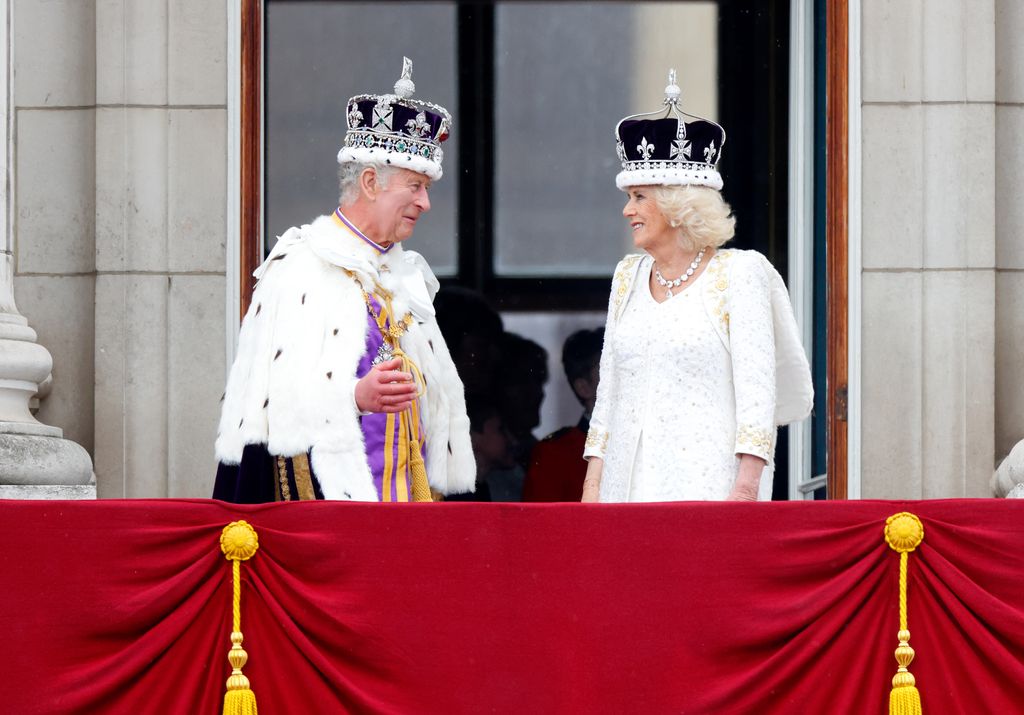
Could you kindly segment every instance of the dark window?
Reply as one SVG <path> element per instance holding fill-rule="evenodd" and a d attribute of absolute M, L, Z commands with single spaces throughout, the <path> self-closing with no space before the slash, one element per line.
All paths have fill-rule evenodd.
<path fill-rule="evenodd" d="M 345 99 L 360 92 L 387 92 L 398 76 L 403 51 L 413 56 L 417 95 L 448 107 L 456 117 L 453 138 L 446 146 L 445 178 L 434 186 L 432 215 L 418 228 L 415 243 L 444 281 L 482 291 L 501 310 L 604 309 L 609 278 L 616 261 L 631 248 L 621 212 L 624 197 L 615 187 L 614 125 L 624 115 L 657 108 L 670 66 L 678 70 L 685 110 L 720 121 L 728 133 L 720 168 L 726 181 L 723 193 L 738 217 L 735 247 L 760 249 L 785 274 L 787 254 L 788 2 L 611 2 L 377 3 L 269 1 L 267 5 L 266 60 L 266 214 L 267 246 L 285 229 L 330 211 L 336 202 L 335 155 L 344 136 Z"/>

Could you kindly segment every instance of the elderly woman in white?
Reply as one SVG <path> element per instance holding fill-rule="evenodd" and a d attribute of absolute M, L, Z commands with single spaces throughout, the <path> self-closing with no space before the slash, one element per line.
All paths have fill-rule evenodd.
<path fill-rule="evenodd" d="M 807 416 L 813 400 L 809 370 L 782 279 L 761 253 L 720 248 L 734 235 L 735 220 L 719 192 L 723 182 L 716 168 L 725 135 L 720 125 L 684 114 L 677 108 L 678 89 L 670 77 L 664 111 L 624 118 L 617 127 L 618 152 L 624 168 L 615 181 L 629 196 L 623 212 L 641 254 L 628 255 L 618 264 L 613 281 L 600 368 L 600 385 L 584 453 L 589 462 L 582 501 L 621 502 L 700 500 L 770 500 L 776 427 Z"/>

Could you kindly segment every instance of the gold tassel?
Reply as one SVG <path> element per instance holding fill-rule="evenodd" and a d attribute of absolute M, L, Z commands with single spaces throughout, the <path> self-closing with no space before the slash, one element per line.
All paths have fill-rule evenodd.
<path fill-rule="evenodd" d="M 411 477 L 412 493 L 412 502 L 430 502 L 434 500 L 427 475 L 419 437 L 419 411 L 418 400 L 425 395 L 425 381 L 419 368 L 397 344 L 397 339 L 393 348 L 394 357 L 402 359 L 402 370 L 412 374 L 414 383 L 418 386 L 417 392 L 413 400 L 412 405 L 403 418 L 407 425 L 409 436 L 409 458 L 408 462 Z"/>
<path fill-rule="evenodd" d="M 429 502 L 433 501 L 433 497 L 427 476 L 419 441 L 418 439 L 412 439 L 410 446 L 410 468 L 413 496 L 413 501 L 418 502 Z"/>
<path fill-rule="evenodd" d="M 890 715 L 922 715 L 921 701 L 915 678 L 907 669 L 915 656 L 913 648 L 909 645 L 910 635 L 907 616 L 907 577 L 909 554 L 922 542 L 924 534 L 923 525 L 918 517 L 908 512 L 902 512 L 887 518 L 884 532 L 886 543 L 900 554 L 899 593 L 899 610 L 900 628 L 898 634 L 898 646 L 894 653 L 899 667 L 892 681 L 892 689 L 890 693 L 889 710 Z"/>
<path fill-rule="evenodd" d="M 233 629 L 230 637 L 232 645 L 228 657 L 233 671 L 227 680 L 223 711 L 224 715 L 257 715 L 256 701 L 248 679 L 242 672 L 248 656 L 242 646 L 243 636 L 240 626 L 240 606 L 241 590 L 240 567 L 241 561 L 249 560 L 258 550 L 258 538 L 254 529 L 246 521 L 236 521 L 223 528 L 220 540 L 220 546 L 226 558 L 232 562 L 233 590 Z"/>

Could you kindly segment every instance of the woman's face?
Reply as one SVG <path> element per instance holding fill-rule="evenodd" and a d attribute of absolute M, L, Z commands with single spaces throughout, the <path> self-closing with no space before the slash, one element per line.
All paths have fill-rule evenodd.
<path fill-rule="evenodd" d="M 628 199 L 622 214 L 627 220 L 632 231 L 634 245 L 645 250 L 673 244 L 677 242 L 678 230 L 672 227 L 662 214 L 654 199 L 653 192 L 655 187 L 651 186 L 630 187 L 627 193 Z"/>

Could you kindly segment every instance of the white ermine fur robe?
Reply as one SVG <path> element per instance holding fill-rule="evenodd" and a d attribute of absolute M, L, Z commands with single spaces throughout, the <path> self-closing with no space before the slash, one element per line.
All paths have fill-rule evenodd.
<path fill-rule="evenodd" d="M 254 274 L 258 282 L 240 331 L 237 354 L 228 379 L 216 443 L 216 459 L 225 464 L 239 464 L 246 444 L 264 444 L 272 455 L 289 456 L 310 452 L 313 469 L 326 499 L 378 500 L 366 457 L 361 427 L 353 393 L 358 365 L 365 352 L 368 326 L 367 309 L 360 286 L 370 293 L 377 284 L 392 292 L 396 320 L 410 310 L 415 320 L 401 340 L 401 347 L 420 368 L 427 384 L 421 407 L 426 445 L 425 463 L 430 486 L 444 494 L 472 491 L 475 480 L 475 462 L 471 447 L 463 386 L 435 320 L 432 302 L 439 285 L 423 257 L 396 245 L 384 255 L 340 226 L 328 215 L 283 234 L 269 257 Z"/>

